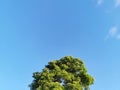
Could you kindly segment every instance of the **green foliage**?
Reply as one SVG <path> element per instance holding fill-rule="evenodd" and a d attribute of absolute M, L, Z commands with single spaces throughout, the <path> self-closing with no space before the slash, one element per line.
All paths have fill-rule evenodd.
<path fill-rule="evenodd" d="M 55 60 L 51 62 L 48 63 L 48 65 L 46 65 L 42 72 L 37 72 L 33 73 L 33 77 L 34 79 L 32 83 L 30 85 L 30 89 L 33 90 L 87 90 L 89 89 L 89 85 L 93 84 L 94 80 L 94 78 L 90 75 L 87 73 L 87 70 L 84 64 L 81 60 L 77 58 L 73 58 L 72 56 L 67 56 L 65 57 L 64 57 L 59 60 Z"/>

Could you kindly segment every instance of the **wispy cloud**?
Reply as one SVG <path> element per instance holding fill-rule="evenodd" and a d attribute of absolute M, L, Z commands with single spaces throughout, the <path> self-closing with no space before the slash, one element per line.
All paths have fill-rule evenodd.
<path fill-rule="evenodd" d="M 97 0 L 97 5 L 102 5 L 103 4 L 103 0 Z"/>
<path fill-rule="evenodd" d="M 114 7 L 115 8 L 116 8 L 120 7 L 120 0 L 113 0 L 114 4 L 113 3 Z M 100 6 L 107 0 L 96 0 L 98 6 Z M 108 1 L 108 3 L 109 3 L 109 2 Z M 112 6 L 111 5 L 111 7 L 112 7 Z"/>
<path fill-rule="evenodd" d="M 111 27 L 109 30 L 107 35 L 105 39 L 106 40 L 110 38 L 112 38 L 119 39 L 120 41 L 120 33 L 117 31 L 119 31 L 117 26 L 113 26 L 115 27 Z"/>
<path fill-rule="evenodd" d="M 120 40 L 120 34 L 118 35 L 117 36 L 116 38 Z"/>
<path fill-rule="evenodd" d="M 116 0 L 115 3 L 115 7 L 116 7 L 120 6 L 120 0 Z"/>
<path fill-rule="evenodd" d="M 118 30 L 116 26 L 115 26 L 113 27 L 112 27 L 109 31 L 108 35 L 112 37 L 113 37 L 117 34 Z"/>

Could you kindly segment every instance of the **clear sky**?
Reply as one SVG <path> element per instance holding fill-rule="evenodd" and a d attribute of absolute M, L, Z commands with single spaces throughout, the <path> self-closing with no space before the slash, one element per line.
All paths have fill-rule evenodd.
<path fill-rule="evenodd" d="M 75 57 L 81 58 L 85 63 L 88 69 L 88 71 L 95 79 L 95 83 L 91 86 L 91 90 L 120 90 L 120 77 L 119 79 L 120 73 L 120 16 L 120 0 L 0 0 L 0 90 L 30 90 L 28 86 L 32 82 L 33 78 L 32 77 L 32 73 L 37 71 L 41 71 L 48 62 L 55 59 L 59 59 L 64 56 L 71 55 Z"/>

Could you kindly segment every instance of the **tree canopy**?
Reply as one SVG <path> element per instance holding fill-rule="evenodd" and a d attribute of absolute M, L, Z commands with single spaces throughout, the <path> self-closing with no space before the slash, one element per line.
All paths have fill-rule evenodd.
<path fill-rule="evenodd" d="M 44 69 L 43 68 L 42 72 L 37 72 L 33 73 L 33 77 L 34 79 L 32 83 L 30 85 L 30 89 L 33 90 L 89 90 L 89 87 L 92 83 L 93 85 L 94 79 L 91 75 L 87 73 L 87 70 L 85 66 L 83 61 L 78 58 L 74 58 L 71 56 L 67 56 L 65 57 L 64 57 L 59 60 L 53 60 L 52 62 L 48 62 L 48 66 L 47 64 Z"/>

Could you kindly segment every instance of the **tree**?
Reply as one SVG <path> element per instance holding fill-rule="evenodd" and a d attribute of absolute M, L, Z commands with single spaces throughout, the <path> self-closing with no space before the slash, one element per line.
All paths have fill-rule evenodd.
<path fill-rule="evenodd" d="M 94 83 L 94 78 L 90 75 L 87 73 L 87 70 L 83 62 L 84 61 L 82 61 L 78 58 L 74 58 L 71 56 L 67 56 L 65 57 L 64 57 L 59 60 L 55 60 L 51 62 L 48 63 L 42 71 L 43 72 L 37 72 L 33 73 L 33 77 L 34 79 L 32 83 L 30 85 L 30 89 L 33 90 L 89 90 L 89 86 Z"/>

